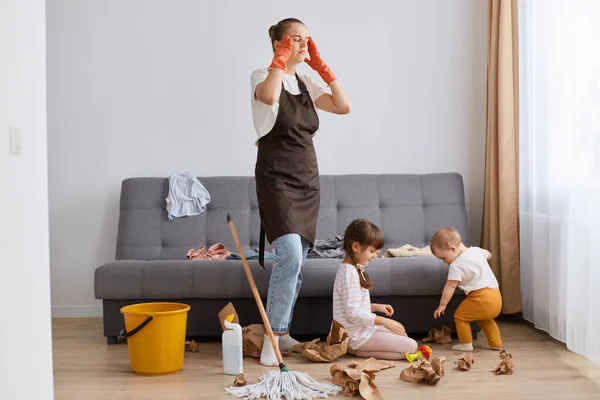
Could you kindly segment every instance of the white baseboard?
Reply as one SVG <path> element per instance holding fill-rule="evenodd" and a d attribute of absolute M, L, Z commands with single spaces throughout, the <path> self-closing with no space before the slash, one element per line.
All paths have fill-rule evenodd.
<path fill-rule="evenodd" d="M 102 305 L 91 305 L 89 306 L 52 306 L 52 318 L 81 318 L 98 317 L 102 317 Z"/>

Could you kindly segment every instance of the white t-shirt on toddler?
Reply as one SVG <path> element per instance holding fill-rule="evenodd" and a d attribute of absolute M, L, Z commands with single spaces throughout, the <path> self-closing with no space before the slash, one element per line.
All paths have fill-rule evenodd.
<path fill-rule="evenodd" d="M 257 141 L 271 131 L 276 121 L 279 105 L 278 101 L 271 106 L 254 99 L 255 89 L 258 84 L 266 80 L 268 73 L 268 69 L 256 69 L 251 76 L 251 100 L 253 121 L 256 132 L 258 136 Z M 303 75 L 298 75 L 302 80 L 306 86 L 311 98 L 314 103 L 322 94 L 327 93 L 326 89 L 313 81 L 310 77 Z M 298 82 L 295 75 L 283 74 L 283 85 L 285 90 L 294 95 L 297 95 L 301 93 Z"/>
<path fill-rule="evenodd" d="M 499 286 L 496 278 L 488 262 L 487 258 L 488 252 L 480 248 L 472 246 L 468 248 L 465 252 L 460 255 L 450 264 L 448 276 L 447 280 L 454 280 L 459 281 L 458 287 L 467 295 L 471 292 L 485 288 L 498 288 Z"/>

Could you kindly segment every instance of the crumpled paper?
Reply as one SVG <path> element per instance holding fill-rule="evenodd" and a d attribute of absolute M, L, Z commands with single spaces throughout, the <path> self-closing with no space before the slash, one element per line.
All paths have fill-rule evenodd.
<path fill-rule="evenodd" d="M 434 328 L 430 330 L 428 337 L 422 340 L 423 343 L 429 343 L 434 342 L 438 344 L 448 344 L 452 342 L 451 333 L 451 329 L 443 324 L 442 327 L 442 331 Z"/>
<path fill-rule="evenodd" d="M 443 363 L 446 359 L 446 357 L 435 357 L 428 360 L 424 357 L 419 357 L 419 359 L 401 372 L 399 377 L 402 381 L 414 383 L 426 383 L 430 385 L 436 385 L 440 379 L 444 376 L 444 368 Z"/>
<path fill-rule="evenodd" d="M 244 374 L 243 373 L 238 375 L 237 375 L 234 382 L 234 386 L 238 387 L 245 386 L 247 385 L 247 381 Z"/>
<path fill-rule="evenodd" d="M 454 363 L 458 366 L 458 368 L 462 370 L 467 371 L 471 369 L 472 364 L 476 363 L 475 362 L 471 355 L 467 353 L 463 353 L 462 357 Z"/>
<path fill-rule="evenodd" d="M 504 349 L 499 353 L 502 360 L 498 366 L 493 370 L 496 375 L 505 374 L 512 375 L 514 371 L 514 362 L 510 353 L 507 353 Z"/>
<path fill-rule="evenodd" d="M 393 248 L 387 249 L 384 255 L 385 258 L 400 257 L 406 257 L 429 256 L 434 256 L 429 245 L 422 248 L 415 247 L 409 244 L 407 244 L 397 248 Z"/>
<path fill-rule="evenodd" d="M 320 339 L 315 339 L 310 342 L 300 343 L 294 346 L 294 351 L 301 353 L 308 359 L 315 362 L 330 362 L 347 353 L 348 345 L 350 338 L 342 324 L 334 320 L 332 323 L 330 332 L 327 337 L 326 344 L 319 344 Z"/>
<path fill-rule="evenodd" d="M 265 330 L 264 325 L 260 324 L 252 324 L 242 328 L 242 339 L 243 355 L 256 358 L 260 358 L 260 356 L 264 341 Z"/>
<path fill-rule="evenodd" d="M 382 400 L 381 394 L 374 382 L 375 377 L 375 373 L 384 369 L 396 367 L 394 362 L 370 358 L 364 361 L 350 363 L 347 368 L 343 369 L 338 363 L 334 364 L 330 369 L 331 377 L 329 381 L 344 388 L 344 394 L 349 397 L 353 397 L 360 394 L 366 400 Z"/>
<path fill-rule="evenodd" d="M 186 341 L 185 344 L 185 351 L 189 351 L 194 353 L 197 352 L 199 345 L 198 343 L 193 340 L 189 341 Z"/>

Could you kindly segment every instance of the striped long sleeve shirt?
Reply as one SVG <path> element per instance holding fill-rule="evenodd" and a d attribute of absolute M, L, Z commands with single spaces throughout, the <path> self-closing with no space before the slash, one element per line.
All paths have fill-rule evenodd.
<path fill-rule="evenodd" d="M 351 349 L 356 350 L 370 339 L 373 333 L 377 329 L 374 323 L 376 315 L 371 312 L 371 304 L 369 290 L 361 287 L 359 275 L 355 267 L 352 265 L 343 263 L 339 268 L 337 272 L 334 284 L 333 297 L 333 318 L 344 326 L 350 337 L 349 346 Z"/>

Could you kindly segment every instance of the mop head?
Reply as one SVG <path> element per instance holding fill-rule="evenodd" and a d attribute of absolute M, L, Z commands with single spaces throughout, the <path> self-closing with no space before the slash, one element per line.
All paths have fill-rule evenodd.
<path fill-rule="evenodd" d="M 246 400 L 256 399 L 265 397 L 269 400 L 279 400 L 283 398 L 287 400 L 309 400 L 319 398 L 328 398 L 328 395 L 335 395 L 342 391 L 343 387 L 328 383 L 320 383 L 313 379 L 308 374 L 294 371 L 272 371 L 260 377 L 258 383 L 241 387 L 230 387 L 225 390 L 233 395 Z"/>

